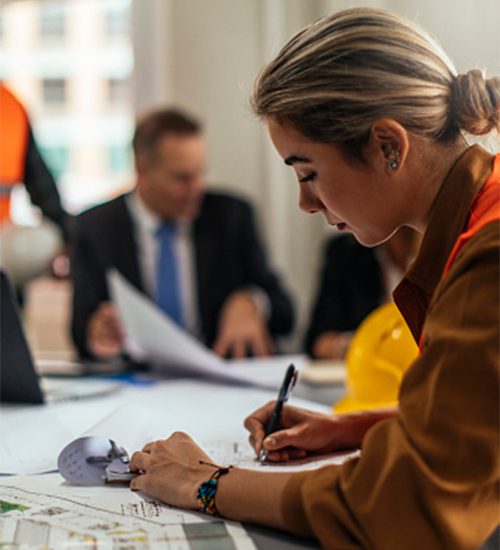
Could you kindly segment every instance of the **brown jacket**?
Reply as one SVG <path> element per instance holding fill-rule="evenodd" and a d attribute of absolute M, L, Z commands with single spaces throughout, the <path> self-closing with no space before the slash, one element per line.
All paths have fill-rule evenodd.
<path fill-rule="evenodd" d="M 388 550 L 476 549 L 499 523 L 499 385 L 500 223 L 487 224 L 462 248 L 445 278 L 441 278 L 444 266 L 455 242 L 466 226 L 473 199 L 492 171 L 493 157 L 477 146 L 467 150 L 450 171 L 436 199 L 417 260 L 393 294 L 417 341 L 423 332 L 422 353 L 405 375 L 400 391 L 400 416 L 396 419 L 381 421 L 368 431 L 363 441 L 361 457 L 346 463 L 296 475 L 287 484 L 282 503 L 286 525 L 297 535 L 318 537 L 323 547 L 331 549 L 364 548 Z"/>

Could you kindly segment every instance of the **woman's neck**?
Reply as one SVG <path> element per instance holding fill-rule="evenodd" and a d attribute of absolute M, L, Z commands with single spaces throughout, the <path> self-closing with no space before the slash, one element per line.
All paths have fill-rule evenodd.
<path fill-rule="evenodd" d="M 415 179 L 413 181 L 413 186 L 415 190 L 415 206 L 412 223 L 410 225 L 420 233 L 424 233 L 426 229 L 435 200 L 446 177 L 455 163 L 469 147 L 464 138 L 460 136 L 452 145 L 441 145 L 429 140 L 418 140 L 413 157 Z"/>

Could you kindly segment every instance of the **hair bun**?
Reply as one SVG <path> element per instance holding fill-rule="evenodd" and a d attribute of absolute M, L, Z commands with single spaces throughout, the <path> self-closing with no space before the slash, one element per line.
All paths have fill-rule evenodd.
<path fill-rule="evenodd" d="M 451 87 L 451 105 L 453 117 L 460 128 L 473 135 L 482 135 L 494 130 L 500 131 L 500 77 L 486 79 L 482 71 L 475 69 L 469 71 L 465 74 L 458 75 L 454 80 Z"/>

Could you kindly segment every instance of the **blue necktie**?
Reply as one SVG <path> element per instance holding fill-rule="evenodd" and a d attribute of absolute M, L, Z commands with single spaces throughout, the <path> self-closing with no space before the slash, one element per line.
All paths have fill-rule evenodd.
<path fill-rule="evenodd" d="M 174 321 L 179 325 L 183 326 L 181 306 L 179 274 L 178 274 L 176 258 L 174 253 L 173 244 L 175 233 L 175 225 L 164 223 L 159 228 L 156 233 L 159 240 L 159 250 L 157 266 L 157 302 L 160 308 Z"/>

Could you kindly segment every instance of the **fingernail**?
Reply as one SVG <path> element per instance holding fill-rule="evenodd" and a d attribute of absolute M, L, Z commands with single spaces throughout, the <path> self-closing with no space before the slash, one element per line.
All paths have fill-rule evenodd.
<path fill-rule="evenodd" d="M 275 438 L 273 437 L 269 437 L 265 439 L 264 442 L 266 445 L 267 446 L 275 446 L 276 442 Z"/>

